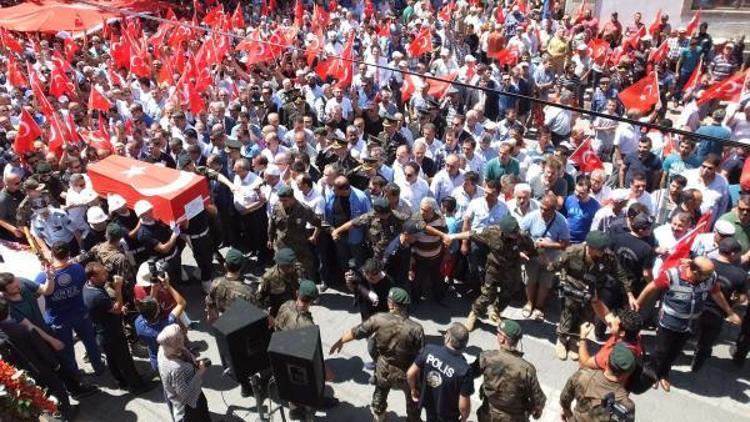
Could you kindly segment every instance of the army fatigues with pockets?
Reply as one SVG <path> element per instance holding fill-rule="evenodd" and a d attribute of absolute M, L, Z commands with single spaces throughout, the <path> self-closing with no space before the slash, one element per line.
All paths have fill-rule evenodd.
<path fill-rule="evenodd" d="M 292 330 L 311 326 L 315 325 L 313 319 L 312 314 L 308 311 L 300 311 L 297 307 L 296 300 L 290 300 L 282 304 L 274 321 L 274 326 L 277 331 Z"/>
<path fill-rule="evenodd" d="M 472 306 L 472 311 L 479 317 L 485 317 L 489 305 L 493 304 L 498 315 L 507 307 L 514 295 L 522 287 L 521 268 L 521 260 L 519 253 L 524 252 L 528 257 L 536 256 L 536 251 L 533 241 L 529 235 L 525 233 L 521 234 L 518 240 L 511 240 L 503 236 L 503 232 L 497 227 L 492 226 L 479 231 L 472 232 L 471 239 L 487 246 L 489 250 L 484 282 L 481 287 L 481 293 Z"/>
<path fill-rule="evenodd" d="M 406 372 L 414 361 L 424 344 L 424 332 L 422 326 L 409 318 L 406 314 L 392 312 L 376 314 L 351 330 L 354 339 L 373 338 L 378 356 L 375 372 L 376 384 L 371 407 L 376 415 L 384 415 L 387 407 L 387 397 L 392 387 L 404 391 L 407 405 L 407 421 L 419 421 L 419 405 L 411 399 L 410 390 L 406 380 Z"/>
<path fill-rule="evenodd" d="M 539 384 L 535 368 L 532 364 L 522 358 L 522 352 L 503 350 L 483 351 L 473 365 L 473 374 L 484 378 L 480 391 L 480 395 L 483 401 L 481 407 L 477 410 L 478 422 L 517 422 L 528 421 L 534 410 L 545 407 L 546 397 Z"/>
<path fill-rule="evenodd" d="M 383 262 L 385 252 L 390 243 L 402 233 L 403 224 L 410 219 L 410 216 L 396 210 L 392 210 L 387 218 L 383 221 L 374 210 L 350 220 L 355 227 L 366 227 L 367 241 L 375 259 Z"/>
<path fill-rule="evenodd" d="M 226 275 L 214 278 L 207 294 L 206 299 L 206 305 L 208 309 L 213 310 L 220 314 L 226 311 L 236 299 L 241 298 L 257 306 L 258 304 L 254 293 L 251 287 L 245 284 L 241 280 L 235 279 L 230 279 Z"/>
<path fill-rule="evenodd" d="M 294 299 L 296 292 L 299 287 L 299 282 L 303 277 L 304 269 L 301 264 L 297 263 L 294 271 L 289 274 L 284 273 L 277 264 L 268 269 L 261 278 L 256 295 L 256 299 L 264 309 L 271 308 L 271 315 L 276 316 L 281 305 L 286 301 Z"/>
<path fill-rule="evenodd" d="M 314 263 L 314 258 L 308 244 L 307 223 L 320 229 L 321 223 L 321 219 L 310 208 L 303 204 L 298 202 L 293 205 L 290 209 L 286 210 L 280 202 L 279 202 L 275 204 L 270 217 L 268 230 L 269 238 L 275 240 L 275 245 L 276 250 L 286 247 L 292 249 L 295 253 L 296 259 L 301 263 L 308 278 L 312 278 L 315 272 Z"/>
<path fill-rule="evenodd" d="M 611 381 L 605 378 L 603 370 L 580 369 L 569 378 L 560 395 L 560 403 L 563 408 L 570 408 L 572 401 L 576 400 L 576 405 L 573 411 L 573 422 L 608 422 L 612 420 L 609 412 L 601 406 L 604 397 L 612 391 L 615 395 L 615 401 L 620 403 L 632 412 L 635 412 L 635 406 L 624 386 L 616 381 Z"/>
<path fill-rule="evenodd" d="M 550 272 L 560 272 L 560 282 L 565 283 L 579 290 L 587 290 L 593 295 L 598 295 L 599 290 L 605 287 L 612 292 L 620 292 L 623 296 L 632 287 L 632 281 L 622 267 L 612 251 L 606 250 L 604 256 L 593 261 L 586 256 L 585 243 L 570 246 L 553 262 L 547 267 Z M 575 350 L 575 346 L 569 344 L 578 332 L 581 322 L 593 320 L 593 309 L 588 302 L 581 301 L 571 296 L 564 296 L 562 300 L 562 309 L 557 331 L 560 341 Z"/>

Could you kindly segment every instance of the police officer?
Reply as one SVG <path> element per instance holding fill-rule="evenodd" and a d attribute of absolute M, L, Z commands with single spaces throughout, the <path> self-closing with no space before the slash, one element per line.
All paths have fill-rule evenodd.
<path fill-rule="evenodd" d="M 15 218 L 18 227 L 26 227 L 30 225 L 31 220 L 34 215 L 34 210 L 42 208 L 42 204 L 57 206 L 58 202 L 53 198 L 45 188 L 45 186 L 32 177 L 23 182 L 23 188 L 26 195 L 21 201 L 17 208 Z"/>
<path fill-rule="evenodd" d="M 233 248 L 229 248 L 226 253 L 224 259 L 224 264 L 225 274 L 221 276 L 214 278 L 209 289 L 205 299 L 207 317 L 208 323 L 213 323 L 221 314 L 227 310 L 236 299 L 240 298 L 252 303 L 256 303 L 255 295 L 247 280 L 242 276 L 242 269 L 246 266 L 247 260 L 240 250 Z"/>
<path fill-rule="evenodd" d="M 562 360 L 569 358 L 574 361 L 578 359 L 578 347 L 576 339 L 580 323 L 593 320 L 593 309 L 591 305 L 592 300 L 599 300 L 599 290 L 605 286 L 612 291 L 619 291 L 623 296 L 630 291 L 631 281 L 620 265 L 614 253 L 609 250 L 610 240 L 608 235 L 600 231 L 590 231 L 586 237 L 585 242 L 569 246 L 557 259 L 548 266 L 548 270 L 554 272 L 560 272 L 560 278 L 562 297 L 562 309 L 557 331 L 558 335 L 558 340 L 555 347 L 555 352 L 558 358 Z"/>
<path fill-rule="evenodd" d="M 154 219 L 153 214 L 153 206 L 148 200 L 140 200 L 135 203 L 134 208 L 135 213 L 139 220 L 137 236 L 138 241 L 145 247 L 145 254 L 150 258 L 155 258 L 163 261 L 168 265 L 166 270 L 169 275 L 169 279 L 175 282 L 182 280 L 181 261 L 181 251 L 184 245 L 184 241 L 180 237 L 180 226 L 176 225 L 172 230 L 165 224 Z"/>
<path fill-rule="evenodd" d="M 273 316 L 277 314 L 279 307 L 288 300 L 292 299 L 299 286 L 299 280 L 303 278 L 304 269 L 300 263 L 296 260 L 296 256 L 293 250 L 289 248 L 280 248 L 274 256 L 275 265 L 268 269 L 261 278 L 256 295 L 256 299 L 265 309 L 269 309 L 269 314 Z"/>
<path fill-rule="evenodd" d="M 320 233 L 321 219 L 312 209 L 297 200 L 291 187 L 286 185 L 279 188 L 277 195 L 279 199 L 274 206 L 270 216 L 268 230 L 269 248 L 289 248 L 293 250 L 297 259 L 303 266 L 306 277 L 312 277 L 318 271 L 314 266 L 315 261 L 312 252 L 308 246 L 308 242 L 316 245 Z M 309 223 L 313 228 L 313 234 L 308 236 L 307 227 Z"/>
<path fill-rule="evenodd" d="M 376 314 L 352 329 L 346 331 L 336 343 L 329 349 L 331 354 L 340 351 L 345 343 L 356 339 L 373 338 L 378 356 L 375 372 L 375 390 L 373 394 L 372 407 L 376 422 L 385 421 L 388 394 L 392 388 L 397 388 L 403 391 L 406 399 L 407 415 L 407 421 L 414 422 L 419 420 L 419 409 L 417 403 L 412 400 L 409 387 L 406 379 L 406 372 L 413 362 L 424 345 L 424 332 L 422 326 L 408 317 L 406 309 L 411 302 L 409 295 L 404 289 L 396 287 L 391 289 L 388 296 L 388 304 L 389 312 Z"/>
<path fill-rule="evenodd" d="M 736 325 L 741 324 L 741 319 L 733 310 L 722 293 L 720 286 L 716 281 L 715 266 L 711 260 L 705 257 L 697 257 L 691 260 L 683 260 L 678 267 L 667 269 L 665 277 L 658 277 L 645 287 L 638 299 L 639 305 L 647 302 L 652 296 L 664 291 L 659 317 L 652 362 L 653 368 L 661 386 L 666 391 L 670 391 L 671 385 L 667 378 L 674 362 L 680 355 L 687 341 L 692 335 L 692 322 L 703 313 L 710 294 L 716 304 L 727 316 L 727 320 Z"/>
<path fill-rule="evenodd" d="M 532 239 L 527 233 L 521 233 L 516 219 L 510 215 L 506 215 L 501 220 L 498 226 L 492 226 L 479 230 L 469 231 L 457 234 L 444 236 L 445 243 L 449 245 L 453 240 L 464 240 L 469 239 L 486 245 L 490 252 L 487 259 L 487 268 L 485 272 L 485 280 L 482 286 L 480 296 L 475 300 L 465 323 L 466 328 L 470 331 L 474 329 L 477 318 L 486 316 L 488 305 L 494 305 L 496 320 L 500 316 L 522 285 L 521 274 L 521 262 L 535 256 L 537 252 Z"/>
<path fill-rule="evenodd" d="M 346 140 L 342 138 L 335 138 L 332 144 L 318 155 L 315 163 L 317 168 L 323 168 L 329 164 L 337 164 L 343 175 L 344 174 L 349 174 L 355 170 L 360 164 L 351 155 L 348 149 L 348 144 Z"/>
<path fill-rule="evenodd" d="M 471 407 L 470 398 L 474 391 L 473 379 L 470 365 L 466 361 L 462 353 L 469 341 L 469 332 L 461 323 L 453 323 L 446 331 L 444 337 L 444 344 L 440 346 L 431 344 L 425 346 L 407 372 L 407 378 L 411 391 L 412 400 L 419 403 L 420 408 L 424 408 L 427 414 L 427 421 L 466 421 L 470 413 Z"/>
<path fill-rule="evenodd" d="M 523 353 L 518 350 L 518 345 L 523 335 L 520 325 L 516 321 L 505 319 L 498 325 L 497 334 L 498 350 L 483 351 L 478 358 L 472 365 L 472 369 L 474 377 L 484 376 L 480 392 L 483 402 L 477 412 L 478 422 L 493 421 L 526 421 L 531 415 L 535 420 L 541 417 L 546 401 L 546 397 L 539 384 L 535 368 L 531 363 L 522 358 Z"/>
<path fill-rule="evenodd" d="M 629 393 L 625 387 L 625 381 L 636 365 L 636 360 L 632 351 L 622 343 L 618 343 L 614 347 L 609 357 L 608 364 L 604 370 L 581 368 L 568 379 L 560 395 L 560 404 L 562 408 L 562 421 L 608 422 L 613 420 L 611 410 L 603 406 L 603 400 L 610 394 L 614 395 L 611 401 L 618 404 L 635 417 L 635 404 L 629 397 Z M 573 400 L 577 401 L 575 408 L 571 409 Z"/>

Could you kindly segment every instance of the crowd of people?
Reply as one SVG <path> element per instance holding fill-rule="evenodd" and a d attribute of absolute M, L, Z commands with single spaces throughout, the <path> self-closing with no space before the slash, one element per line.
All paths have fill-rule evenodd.
<path fill-rule="evenodd" d="M 564 420 L 609 420 L 614 409 L 601 400 L 608 393 L 630 414 L 636 411 L 629 394 L 654 386 L 670 391 L 669 371 L 692 337 L 698 339 L 690 369 L 698 372 L 708 360 L 726 322 L 742 326 L 731 353 L 735 363 L 742 366 L 750 349 L 750 313 L 744 312 L 750 256 L 750 194 L 739 187 L 750 140 L 750 107 L 744 87 L 736 102 L 702 98 L 712 87 L 747 70 L 743 37 L 715 42 L 706 22 L 673 29 L 666 15 L 645 24 L 642 15 L 598 21 L 586 7 L 568 14 L 560 1 L 445 2 L 441 1 L 237 1 L 175 3 L 155 15 L 124 16 L 85 36 L 0 32 L 0 137 L 3 169 L 0 196 L 0 235 L 5 245 L 31 245 L 45 268 L 34 281 L 0 273 L 0 331 L 5 339 L 2 356 L 31 371 L 58 401 L 61 420 L 74 420 L 69 395 L 80 401 L 98 389 L 82 378 L 74 338 L 82 342 L 96 377 L 109 370 L 120 388 L 139 394 L 155 386 L 134 366 L 131 349 L 146 349 L 174 421 L 211 420 L 200 384 L 211 363 L 199 357 L 188 338 L 201 317 L 187 314 L 183 286 L 199 282 L 205 293 L 206 322 L 211 325 L 240 297 L 266 310 L 277 331 L 314 325 L 309 307 L 330 288 L 353 295 L 363 323 L 344 332 L 331 353 L 353 340 L 367 338 L 375 389 L 371 408 L 377 420 L 384 420 L 391 388 L 406 393 L 408 420 L 419 420 L 422 406 L 430 420 L 467 420 L 476 377 L 483 377 L 479 421 L 539 419 L 547 401 L 533 367 L 518 349 L 522 326 L 502 314 L 516 300 L 527 320 L 545 321 L 558 290 L 561 304 L 554 356 L 580 362 L 560 396 Z M 157 220 L 148 196 L 129 205 L 122 195 L 97 193 L 85 169 L 116 155 L 206 176 L 211 194 L 204 211 L 180 225 Z M 447 328 L 444 345 L 426 344 L 422 326 L 408 317 L 409 310 L 450 300 L 464 301 L 468 316 Z M 647 110 L 626 107 L 618 94 L 657 69 L 659 101 Z M 460 355 L 480 320 L 497 324 L 498 350 L 484 351 L 472 365 Z M 200 271 L 187 275 L 180 263 L 187 248 Z M 648 326 L 656 330 L 652 351 L 645 348 L 639 333 Z M 294 418 L 305 418 L 311 408 L 292 405 Z M 603 346 L 591 355 L 587 337 Z M 606 55 L 595 52 L 592 45 L 604 45 Z M 240 379 L 245 396 L 252 386 Z"/>

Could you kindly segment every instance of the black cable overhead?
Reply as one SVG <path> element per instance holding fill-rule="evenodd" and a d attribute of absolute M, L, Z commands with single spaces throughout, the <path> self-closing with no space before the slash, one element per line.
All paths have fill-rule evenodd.
<path fill-rule="evenodd" d="M 423 79 L 437 81 L 453 85 L 516 98 L 593 116 L 626 123 L 671 133 L 694 139 L 715 142 L 730 146 L 737 146 L 745 148 L 750 148 L 748 144 L 684 130 L 662 126 L 655 123 L 637 121 L 624 117 L 607 114 L 574 106 L 552 102 L 544 99 L 473 85 L 463 82 L 438 77 L 363 61 L 356 59 L 348 59 L 321 51 L 319 55 L 326 57 L 333 57 L 356 64 L 363 64 L 377 68 L 408 75 L 419 77 Z M 245 40 L 245 38 L 232 33 L 201 26 L 186 22 L 178 22 L 147 14 L 90 2 L 83 0 L 73 2 L 110 12 L 154 21 L 220 35 L 230 37 L 236 40 Z M 303 48 L 274 43 L 267 40 L 255 40 L 257 42 L 272 46 L 304 52 Z"/>

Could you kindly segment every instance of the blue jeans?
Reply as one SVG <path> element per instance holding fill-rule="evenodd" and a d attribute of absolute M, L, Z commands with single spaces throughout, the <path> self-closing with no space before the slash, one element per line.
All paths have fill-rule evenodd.
<path fill-rule="evenodd" d="M 64 343 L 66 347 L 59 353 L 63 365 L 68 369 L 75 372 L 79 371 L 75 356 L 73 338 L 73 329 L 84 345 L 91 363 L 95 371 L 104 370 L 104 365 L 101 359 L 101 353 L 97 345 L 95 331 L 91 321 L 87 315 L 63 322 L 61 325 L 51 325 L 55 337 Z"/>

